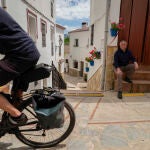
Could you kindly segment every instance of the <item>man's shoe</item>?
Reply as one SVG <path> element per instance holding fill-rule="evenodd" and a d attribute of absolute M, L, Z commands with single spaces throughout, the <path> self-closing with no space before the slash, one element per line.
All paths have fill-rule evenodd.
<path fill-rule="evenodd" d="M 8 118 L 10 123 L 11 126 L 12 124 L 12 127 L 15 126 L 13 127 L 25 125 L 26 124 L 28 120 L 27 116 L 23 113 L 22 112 L 21 116 L 14 118 L 16 117 L 11 117 L 11 116 Z"/>
<path fill-rule="evenodd" d="M 129 83 L 133 83 L 131 79 L 127 77 L 124 79 L 124 81 Z"/>
<path fill-rule="evenodd" d="M 7 117 L 0 122 L 0 131 L 1 129 L 0 133 L 0 137 L 4 136 L 5 134 L 6 133 L 10 131 L 8 130 L 15 128 L 19 126 L 25 125 L 26 124 L 28 120 L 26 115 L 22 113 L 21 116 L 20 116 L 16 118 L 10 117 L 12 116 Z"/>
<path fill-rule="evenodd" d="M 121 99 L 122 99 L 122 91 L 119 91 L 118 94 L 118 98 Z"/>

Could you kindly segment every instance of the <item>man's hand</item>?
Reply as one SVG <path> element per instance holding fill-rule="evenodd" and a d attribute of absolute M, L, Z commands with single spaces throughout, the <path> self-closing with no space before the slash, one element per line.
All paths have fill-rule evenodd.
<path fill-rule="evenodd" d="M 134 62 L 135 68 L 135 70 L 138 70 L 139 68 L 139 66 L 137 62 Z"/>
<path fill-rule="evenodd" d="M 116 72 L 117 70 L 117 74 L 122 74 L 122 72 L 120 68 L 117 68 Z"/>

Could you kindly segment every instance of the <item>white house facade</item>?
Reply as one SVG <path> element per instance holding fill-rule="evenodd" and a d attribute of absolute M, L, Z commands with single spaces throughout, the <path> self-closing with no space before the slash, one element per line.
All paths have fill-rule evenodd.
<path fill-rule="evenodd" d="M 56 50 L 55 50 L 57 42 L 54 42 L 57 40 L 57 36 L 60 33 L 63 41 L 63 31 L 61 28 L 60 31 L 57 27 L 57 33 L 56 32 L 56 22 L 55 24 L 56 18 L 56 0 L 1 0 L 1 5 L 20 25 L 29 35 L 32 38 L 36 45 L 41 55 L 40 59 L 38 63 L 43 63 L 51 65 L 53 60 L 54 65 L 58 66 L 58 62 L 64 57 L 63 52 L 64 54 L 64 48 L 62 44 L 62 47 L 61 56 L 57 58 Z M 51 78 L 47 78 L 49 79 L 42 80 L 37 83 L 39 84 L 35 83 L 31 84 L 31 87 L 36 88 L 34 87 L 40 88 L 44 86 L 50 86 L 52 85 Z M 61 72 L 63 72 L 63 69 L 61 69 Z"/>
<path fill-rule="evenodd" d="M 57 66 L 58 70 L 62 75 L 63 77 L 64 73 L 65 62 L 64 55 L 64 33 L 65 27 L 62 26 L 58 24 L 56 24 L 56 37 L 55 35 L 56 39 L 54 40 L 56 40 L 55 55 L 56 56 L 55 60 L 57 61 L 56 68 Z"/>
<path fill-rule="evenodd" d="M 87 24 L 88 23 L 82 23 L 82 27 L 81 29 L 77 29 L 70 32 L 69 31 L 70 43 L 70 50 L 69 67 L 69 74 L 73 76 L 79 76 L 83 77 L 86 73 L 85 71 L 85 67 L 88 67 L 88 63 L 85 61 L 85 57 L 87 57 L 89 52 L 89 28 Z"/>

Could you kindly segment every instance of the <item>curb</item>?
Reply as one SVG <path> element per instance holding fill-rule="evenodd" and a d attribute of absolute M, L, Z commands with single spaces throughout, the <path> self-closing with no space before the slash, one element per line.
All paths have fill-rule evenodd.
<path fill-rule="evenodd" d="M 65 96 L 69 96 L 80 97 L 104 97 L 104 94 L 100 93 L 64 93 Z"/>
<path fill-rule="evenodd" d="M 145 96 L 145 94 L 143 93 L 123 93 L 123 96 L 128 97 L 134 97 L 141 96 Z"/>

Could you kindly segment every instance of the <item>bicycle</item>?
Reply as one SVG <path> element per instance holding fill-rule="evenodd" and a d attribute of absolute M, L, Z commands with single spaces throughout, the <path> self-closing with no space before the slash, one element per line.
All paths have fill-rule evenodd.
<path fill-rule="evenodd" d="M 64 125 L 62 128 L 58 128 L 49 130 L 44 129 L 38 124 L 40 124 L 37 118 L 37 116 L 35 112 L 34 111 L 32 103 L 32 92 L 31 95 L 20 103 L 20 104 L 17 108 L 21 111 L 28 116 L 28 121 L 25 125 L 13 128 L 6 127 L 0 129 L 0 136 L 2 136 L 6 133 L 10 134 L 14 134 L 19 140 L 25 144 L 34 148 L 47 148 L 55 146 L 63 141 L 70 135 L 74 128 L 75 124 L 75 115 L 74 111 L 72 107 L 69 103 L 65 101 L 64 108 L 65 106 L 64 110 L 65 120 Z M 46 68 L 49 67 L 44 65 L 44 67 L 39 66 L 35 69 L 27 73 L 28 76 L 31 75 L 38 73 L 39 73 L 37 78 L 37 76 L 33 78 L 32 77 L 34 76 L 31 76 L 30 81 L 31 82 L 46 78 L 51 75 L 50 74 L 51 70 L 52 72 L 52 68 Z M 54 90 L 53 88 L 46 88 L 38 90 L 40 92 L 50 92 Z M 7 119 L 9 116 L 10 115 L 6 112 L 4 112 L 2 116 L 2 120 Z"/>

